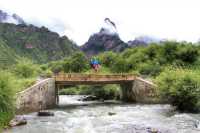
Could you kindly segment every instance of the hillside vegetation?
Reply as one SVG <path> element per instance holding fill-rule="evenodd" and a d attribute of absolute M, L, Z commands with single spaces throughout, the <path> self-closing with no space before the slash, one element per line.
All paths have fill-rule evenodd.
<path fill-rule="evenodd" d="M 49 31 L 47 28 L 43 27 L 39 28 L 32 25 L 19 24 L 19 25 L 4 23 L 0 23 L 0 47 L 4 47 L 4 48 L 0 50 L 1 55 L 0 58 L 7 58 L 8 62 L 10 62 L 18 56 L 21 57 L 25 57 L 33 60 L 40 63 L 44 63 L 50 61 L 62 59 L 62 58 L 70 55 L 74 52 L 79 50 L 79 48 L 70 40 L 65 36 L 61 37 L 56 33 L 54 32 Z"/>

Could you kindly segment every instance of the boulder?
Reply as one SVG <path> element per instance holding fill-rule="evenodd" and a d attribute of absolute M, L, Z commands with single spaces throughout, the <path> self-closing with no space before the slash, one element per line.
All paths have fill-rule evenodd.
<path fill-rule="evenodd" d="M 95 96 L 91 95 L 87 96 L 86 96 L 82 98 L 82 101 L 90 101 L 99 100 L 99 98 Z"/>
<path fill-rule="evenodd" d="M 54 116 L 54 113 L 49 111 L 43 110 L 40 111 L 36 114 L 39 116 Z"/>
<path fill-rule="evenodd" d="M 22 116 L 17 116 L 9 122 L 9 126 L 11 127 L 23 125 L 27 124 L 27 120 Z"/>
<path fill-rule="evenodd" d="M 116 113 L 112 112 L 108 112 L 108 115 L 113 116 L 111 115 L 116 115 Z"/>

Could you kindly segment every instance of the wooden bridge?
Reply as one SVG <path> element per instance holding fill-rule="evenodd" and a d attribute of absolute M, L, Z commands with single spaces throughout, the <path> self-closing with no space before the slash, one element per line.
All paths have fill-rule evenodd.
<path fill-rule="evenodd" d="M 88 85 L 99 84 L 120 84 L 128 82 L 132 82 L 134 81 L 136 77 L 134 75 L 128 74 L 114 74 L 110 75 L 94 74 L 57 74 L 59 75 L 55 75 L 54 77 L 56 85 L 80 85 L 84 84 Z"/>

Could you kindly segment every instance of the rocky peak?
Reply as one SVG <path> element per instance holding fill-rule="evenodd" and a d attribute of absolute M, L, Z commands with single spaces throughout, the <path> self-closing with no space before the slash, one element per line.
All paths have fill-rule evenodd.
<path fill-rule="evenodd" d="M 103 28 L 97 33 L 93 34 L 85 44 L 81 47 L 82 51 L 84 51 L 88 56 L 95 55 L 101 52 L 108 51 L 120 52 L 124 50 L 128 45 L 122 41 L 117 33 L 110 33 L 109 30 Z"/>

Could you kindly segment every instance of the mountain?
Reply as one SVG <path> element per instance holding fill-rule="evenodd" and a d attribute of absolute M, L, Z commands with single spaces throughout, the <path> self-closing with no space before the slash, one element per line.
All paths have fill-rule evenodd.
<path fill-rule="evenodd" d="M 130 48 L 131 47 L 142 46 L 146 46 L 151 43 L 157 43 L 161 41 L 161 39 L 156 38 L 149 36 L 140 36 L 138 37 L 137 37 L 133 40 L 131 40 L 127 42 Z"/>
<path fill-rule="evenodd" d="M 121 40 L 117 32 L 112 32 L 108 29 L 103 28 L 99 31 L 101 32 L 96 33 L 91 36 L 90 37 L 88 41 L 82 46 L 81 45 L 81 50 L 87 54 L 89 56 L 95 55 L 100 53 L 102 52 L 109 51 L 120 52 L 126 49 L 127 48 L 129 48 L 141 46 L 149 46 L 147 45 L 151 43 L 155 43 L 159 42 L 159 39 L 156 39 L 152 37 L 148 36 L 143 36 L 137 37 L 133 40 L 128 41 L 127 43 Z"/>
<path fill-rule="evenodd" d="M 0 22 L 3 23 L 8 23 L 21 24 L 25 24 L 25 22 L 21 17 L 16 14 L 9 14 L 1 10 L 0 11 Z"/>
<path fill-rule="evenodd" d="M 81 50 L 87 54 L 88 56 L 95 55 L 102 52 L 107 51 L 121 52 L 122 51 L 129 46 L 128 45 L 128 44 L 122 41 L 117 33 L 111 33 L 108 29 L 102 28 L 99 32 L 92 35 L 86 43 L 82 46 L 81 45 Z"/>
<path fill-rule="evenodd" d="M 79 50 L 78 46 L 66 37 L 67 36 L 60 37 L 57 33 L 49 31 L 47 28 L 43 27 L 40 28 L 32 25 L 21 24 L 15 25 L 17 24 L 5 23 L 0 23 L 0 47 L 4 47 L 4 52 L 2 48 L 1 50 L 0 48 L 0 58 L 3 57 L 2 54 L 5 56 L 8 55 L 7 57 L 8 59 L 11 55 L 14 58 L 19 57 L 26 57 L 34 60 L 40 63 L 45 63 L 49 61 L 51 61 L 58 60 L 70 55 L 76 51 L 80 51 Z M 12 55 L 9 54 L 13 53 Z"/>

